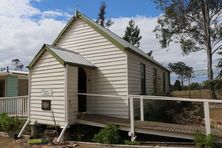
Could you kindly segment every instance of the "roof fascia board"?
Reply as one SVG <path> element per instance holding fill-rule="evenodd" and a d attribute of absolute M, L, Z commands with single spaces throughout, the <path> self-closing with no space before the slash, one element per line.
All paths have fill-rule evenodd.
<path fill-rule="evenodd" d="M 90 66 L 79 64 L 67 62 L 64 63 L 67 64 L 71 66 L 82 67 L 92 69 L 96 69 L 96 66 Z"/>
<path fill-rule="evenodd" d="M 35 56 L 31 63 L 30 63 L 28 67 L 29 69 L 33 67 L 37 61 L 41 56 L 44 52 L 45 51 L 49 52 L 58 62 L 64 66 L 65 64 L 64 60 L 62 59 L 58 56 L 51 50 L 46 46 L 44 45 L 37 55 Z"/>
<path fill-rule="evenodd" d="M 75 14 L 65 26 L 56 38 L 53 42 L 52 45 L 55 46 L 57 42 L 61 37 L 70 25 L 76 18 Z M 78 15 L 77 14 L 77 16 L 78 16 Z"/>

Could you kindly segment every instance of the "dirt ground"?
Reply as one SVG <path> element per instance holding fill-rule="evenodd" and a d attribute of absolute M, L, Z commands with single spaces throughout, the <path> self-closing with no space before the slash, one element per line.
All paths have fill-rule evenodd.
<path fill-rule="evenodd" d="M 70 144 L 56 146 L 58 145 L 55 145 L 51 146 L 47 145 L 30 145 L 25 142 L 24 142 L 21 140 L 13 140 L 9 138 L 5 137 L 0 137 L 0 148 L 74 148 L 72 147 L 81 148 L 128 148 L 126 147 L 136 148 L 137 146 L 117 145 L 106 145 L 93 143 L 81 142 Z M 140 146 L 137 148 L 157 148 L 155 147 L 162 148 L 168 148 L 170 147 L 154 146 Z M 187 146 L 185 147 L 176 147 L 179 148 L 188 148 Z"/>

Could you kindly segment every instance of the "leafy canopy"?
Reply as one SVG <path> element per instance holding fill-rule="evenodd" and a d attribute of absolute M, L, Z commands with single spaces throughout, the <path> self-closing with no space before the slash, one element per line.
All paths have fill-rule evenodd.
<path fill-rule="evenodd" d="M 193 68 L 188 66 L 183 62 L 178 62 L 176 63 L 169 63 L 168 68 L 169 66 L 170 71 L 176 73 L 174 74 L 178 75 L 179 78 L 184 77 L 184 78 L 188 78 L 192 77 L 193 69 Z"/>
<path fill-rule="evenodd" d="M 123 39 L 127 41 L 133 45 L 137 47 L 141 46 L 140 45 L 140 41 L 142 38 L 142 36 L 140 34 L 140 28 L 139 30 L 138 26 L 135 25 L 135 22 L 132 18 L 129 22 L 129 24 L 126 29 L 125 31 L 125 35 L 124 35 Z"/>
<path fill-rule="evenodd" d="M 207 59 L 208 77 L 209 80 L 213 79 L 212 64 L 212 60 L 213 54 L 222 49 L 222 0 L 154 0 L 157 4 L 163 11 L 164 13 L 158 20 L 158 24 L 155 29 L 156 35 L 162 47 L 163 48 L 167 47 L 172 42 L 179 43 L 183 54 L 187 55 L 192 52 L 196 52 L 201 50 L 205 50 L 207 55 Z"/>
<path fill-rule="evenodd" d="M 184 80 L 189 79 L 192 77 L 193 72 L 193 68 L 188 66 L 183 62 L 178 62 L 176 63 L 169 63 L 168 66 L 171 72 L 174 72 L 177 76 L 178 74 L 178 78 L 181 80 L 182 90 L 183 88 L 183 84 Z"/>
<path fill-rule="evenodd" d="M 158 19 L 158 25 L 155 29 L 155 33 L 156 32 L 162 47 L 167 47 L 171 41 L 175 41 L 181 45 L 181 48 L 184 54 L 188 54 L 191 52 L 195 52 L 201 50 L 207 50 L 206 47 L 207 46 L 206 42 L 209 40 L 215 51 L 222 48 L 221 44 L 222 38 L 222 23 L 220 19 L 222 12 L 222 0 L 154 0 L 164 11 L 164 15 Z M 206 3 L 208 7 L 204 9 Z M 206 33 L 209 28 L 209 34 Z M 211 37 L 208 39 L 207 35 Z"/>
<path fill-rule="evenodd" d="M 105 19 L 107 4 L 106 6 L 105 2 L 102 2 L 99 9 L 98 17 L 96 21 L 97 23 L 104 27 L 105 27 L 109 28 L 113 23 L 111 19 L 106 20 L 106 17 Z"/>

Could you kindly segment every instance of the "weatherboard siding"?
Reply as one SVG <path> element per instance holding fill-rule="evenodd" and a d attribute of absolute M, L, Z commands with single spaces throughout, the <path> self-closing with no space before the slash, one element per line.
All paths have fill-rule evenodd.
<path fill-rule="evenodd" d="M 151 95 L 154 93 L 153 82 L 154 76 L 153 72 L 153 68 L 156 68 L 157 70 L 157 86 L 158 94 L 161 95 L 163 94 L 163 73 L 165 73 L 165 78 L 166 92 L 169 92 L 169 72 L 164 69 L 141 57 L 130 52 L 128 52 L 128 76 L 129 90 L 129 94 L 133 94 L 136 95 L 141 94 L 141 88 L 140 69 L 140 65 L 141 63 L 145 64 L 146 76 L 146 91 L 147 95 Z"/>
<path fill-rule="evenodd" d="M 43 111 L 41 108 L 41 100 L 51 100 L 51 107 L 55 117 L 57 125 L 64 126 L 65 122 L 65 70 L 64 66 L 59 63 L 51 54 L 46 51 L 45 51 L 39 59 L 31 70 L 30 81 L 31 92 L 30 93 L 30 114 L 31 122 L 35 122 L 36 121 L 42 124 L 54 124 L 51 111 Z M 49 97 L 45 97 L 41 95 L 41 89 L 45 89 L 52 89 L 53 91 L 53 95 Z"/>
<path fill-rule="evenodd" d="M 128 95 L 127 80 L 127 56 L 124 50 L 120 49 L 112 43 L 83 21 L 80 18 L 72 23 L 64 33 L 61 38 L 57 41 L 56 46 L 74 51 L 79 53 L 85 58 L 97 67 L 96 69 L 91 71 L 92 80 L 92 84 L 91 92 L 97 94 L 122 95 Z M 91 97 L 91 99 L 87 109 L 91 113 L 107 115 L 111 116 L 118 117 L 128 118 L 128 99 L 126 98 L 122 99 L 98 97 Z"/>
<path fill-rule="evenodd" d="M 68 66 L 67 73 L 67 95 L 68 103 L 67 101 L 68 111 L 68 118 L 69 124 L 74 124 L 76 121 L 77 116 L 78 112 L 78 94 L 77 96 L 78 90 L 78 67 L 70 66 Z"/>

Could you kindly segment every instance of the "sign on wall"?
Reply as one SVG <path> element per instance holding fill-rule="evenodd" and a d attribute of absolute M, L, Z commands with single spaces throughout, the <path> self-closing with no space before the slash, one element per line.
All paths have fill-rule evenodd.
<path fill-rule="evenodd" d="M 41 89 L 41 96 L 45 97 L 49 97 L 53 95 L 53 90 L 51 89 Z"/>

